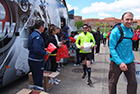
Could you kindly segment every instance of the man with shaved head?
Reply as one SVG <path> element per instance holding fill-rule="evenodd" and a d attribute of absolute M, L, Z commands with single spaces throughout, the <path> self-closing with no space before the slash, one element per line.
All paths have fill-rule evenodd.
<path fill-rule="evenodd" d="M 119 39 L 121 36 L 120 32 L 119 27 L 116 27 L 111 31 L 109 43 L 109 48 L 111 55 L 110 61 L 111 61 L 110 65 L 109 76 L 109 94 L 117 94 L 117 89 L 116 91 L 117 85 L 117 83 L 120 76 L 122 72 L 124 73 L 127 79 L 128 84 L 127 85 L 127 94 L 137 94 L 137 83 L 136 79 L 135 70 L 134 56 L 132 48 L 132 40 L 134 33 L 134 32 L 130 26 L 132 25 L 133 21 L 133 14 L 130 12 L 125 12 L 122 16 L 121 22 L 122 20 L 122 22 L 120 26 L 123 32 L 123 39 L 117 46 L 117 41 L 118 43 Z"/>

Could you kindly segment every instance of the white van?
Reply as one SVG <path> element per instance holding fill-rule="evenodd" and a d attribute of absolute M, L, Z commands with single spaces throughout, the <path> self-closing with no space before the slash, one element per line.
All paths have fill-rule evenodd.
<path fill-rule="evenodd" d="M 62 18 L 66 26 L 68 23 L 68 13 L 65 0 L 0 0 L 0 87 L 2 87 L 27 74 L 30 70 L 28 64 L 28 48 L 27 50 L 28 42 L 28 38 L 31 32 L 29 27 L 32 26 L 37 19 L 41 19 L 45 21 L 45 25 L 47 28 L 49 23 L 50 23 L 55 25 L 61 28 L 61 24 Z"/>

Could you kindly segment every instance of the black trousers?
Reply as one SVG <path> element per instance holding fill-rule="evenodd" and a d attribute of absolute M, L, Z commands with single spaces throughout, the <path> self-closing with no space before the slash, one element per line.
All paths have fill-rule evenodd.
<path fill-rule="evenodd" d="M 31 70 L 34 84 L 35 85 L 42 87 L 43 74 L 44 68 L 44 62 L 42 61 L 36 61 L 28 60 L 29 66 Z"/>
<path fill-rule="evenodd" d="M 100 51 L 100 43 L 101 42 L 97 43 L 96 53 L 99 53 Z"/>
<path fill-rule="evenodd" d="M 108 38 L 103 38 L 103 44 L 106 45 L 106 39 Z"/>
<path fill-rule="evenodd" d="M 139 40 L 135 41 L 133 41 L 133 50 L 139 51 L 138 50 L 139 44 Z"/>
<path fill-rule="evenodd" d="M 56 72 L 58 65 L 58 63 L 56 63 L 56 56 L 50 56 L 49 58 L 51 63 L 51 67 L 50 71 L 55 72 Z"/>
<path fill-rule="evenodd" d="M 80 57 L 79 53 L 80 49 L 77 48 L 76 51 L 76 56 L 77 60 L 76 64 L 80 64 Z"/>

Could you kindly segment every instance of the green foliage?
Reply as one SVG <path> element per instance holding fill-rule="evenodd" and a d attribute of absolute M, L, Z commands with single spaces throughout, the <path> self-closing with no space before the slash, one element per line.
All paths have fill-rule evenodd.
<path fill-rule="evenodd" d="M 76 21 L 75 24 L 76 27 L 79 28 L 83 26 L 83 22 L 81 21 Z"/>
<path fill-rule="evenodd" d="M 77 29 L 77 31 L 80 33 L 84 31 L 81 29 Z"/>
<path fill-rule="evenodd" d="M 137 25 L 136 30 L 140 28 L 140 25 Z"/>
<path fill-rule="evenodd" d="M 102 27 L 105 25 L 103 24 L 98 25 L 101 27 Z"/>
<path fill-rule="evenodd" d="M 106 30 L 107 34 L 111 28 L 100 28 L 100 32 L 103 32 L 103 34 Z"/>
<path fill-rule="evenodd" d="M 100 25 L 99 22 L 96 22 L 95 25 L 97 27 Z"/>

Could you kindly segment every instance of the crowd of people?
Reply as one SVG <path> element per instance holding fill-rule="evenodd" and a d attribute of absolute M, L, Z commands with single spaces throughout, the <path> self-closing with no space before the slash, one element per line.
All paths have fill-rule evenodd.
<path fill-rule="evenodd" d="M 119 28 L 114 28 L 107 33 L 107 30 L 103 33 L 101 33 L 100 29 L 102 28 L 98 27 L 96 32 L 92 31 L 92 27 L 87 25 L 89 24 L 84 24 L 82 28 L 84 31 L 80 33 L 76 31 L 72 32 L 70 36 L 68 34 L 69 31 L 69 27 L 65 25 L 65 27 L 63 22 L 61 22 L 61 28 L 58 27 L 51 23 L 48 27 L 47 33 L 46 31 L 44 35 L 44 21 L 40 20 L 37 21 L 34 26 L 35 28 L 32 34 L 30 35 L 28 44 L 29 54 L 29 58 L 28 60 L 31 71 L 33 75 L 34 86 L 35 85 L 42 87 L 42 83 L 43 73 L 44 70 L 55 72 L 61 70 L 61 68 L 68 64 L 67 57 L 66 58 L 62 58 L 58 61 L 56 61 L 57 49 L 59 48 L 63 48 L 64 43 L 67 47 L 67 50 L 69 51 L 71 47 L 74 48 L 75 52 L 74 61 L 73 59 L 74 66 L 78 66 L 82 63 L 83 72 L 82 79 L 84 79 L 88 74 L 88 78 L 87 83 L 88 85 L 92 84 L 91 75 L 91 63 L 95 63 L 95 59 L 94 56 L 99 54 L 100 52 L 100 45 L 102 42 L 105 47 L 108 39 L 108 45 L 110 52 L 110 67 L 108 79 L 109 79 L 109 94 L 116 94 L 116 89 L 118 80 L 121 73 L 124 72 L 125 75 L 128 81 L 127 90 L 127 94 L 136 94 L 137 86 L 136 78 L 135 76 L 134 57 L 133 50 L 138 51 L 138 48 L 140 36 L 140 30 L 134 30 L 134 33 L 131 27 L 133 19 L 133 15 L 131 12 L 127 12 L 122 15 L 122 22 L 120 26 L 116 26 Z M 56 49 L 52 52 L 47 51 L 46 48 L 48 47 L 49 43 L 53 43 L 56 47 Z M 121 36 L 119 27 L 121 28 L 124 34 L 123 33 L 123 38 L 122 42 L 118 43 L 120 36 Z M 58 85 L 59 84 L 61 80 L 54 78 L 54 83 Z M 45 62 L 44 57 L 46 54 L 49 58 Z M 74 39 L 75 40 L 73 43 L 70 37 Z M 49 34 L 48 38 L 45 38 L 45 35 L 47 36 Z"/>

